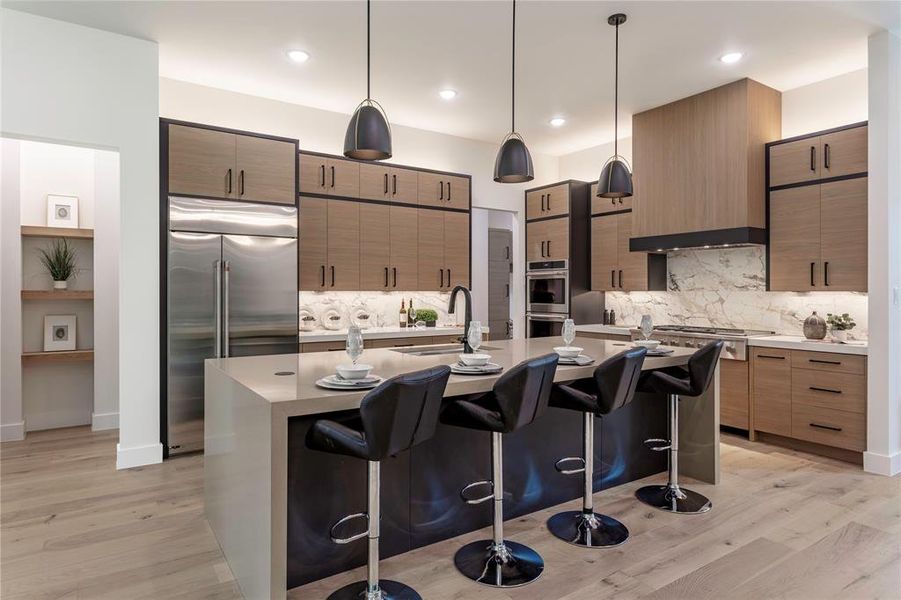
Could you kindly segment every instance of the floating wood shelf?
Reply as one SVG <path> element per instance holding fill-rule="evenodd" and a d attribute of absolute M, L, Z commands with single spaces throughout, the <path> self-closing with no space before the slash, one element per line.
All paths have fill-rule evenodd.
<path fill-rule="evenodd" d="M 87 350 L 62 351 L 40 352 L 27 352 L 22 354 L 22 363 L 31 365 L 35 364 L 54 363 L 85 361 L 93 360 L 94 352 L 92 348 Z"/>
<path fill-rule="evenodd" d="M 93 290 L 21 290 L 21 298 L 24 300 L 92 300 L 94 296 Z"/>
<path fill-rule="evenodd" d="M 94 229 L 76 228 L 66 228 L 38 226 L 21 226 L 21 235 L 24 237 L 60 237 L 84 239 L 94 239 Z"/>

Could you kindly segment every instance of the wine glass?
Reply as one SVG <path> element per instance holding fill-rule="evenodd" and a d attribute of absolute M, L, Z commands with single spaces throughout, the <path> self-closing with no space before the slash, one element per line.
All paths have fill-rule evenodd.
<path fill-rule="evenodd" d="M 642 315 L 639 328 L 645 340 L 649 340 L 653 332 L 653 324 L 651 316 L 647 314 Z"/>
<path fill-rule="evenodd" d="M 361 329 L 356 325 L 349 326 L 346 342 L 346 352 L 351 359 L 353 364 L 356 365 L 358 358 L 362 355 L 364 344 Z"/>
<path fill-rule="evenodd" d="M 566 319 L 563 324 L 562 331 L 562 335 L 564 346 L 569 347 L 571 346 L 576 336 L 574 321 L 571 319 Z"/>
<path fill-rule="evenodd" d="M 473 351 L 474 352 L 478 352 L 482 342 L 482 326 L 480 321 L 471 321 L 467 337 L 468 342 Z"/>

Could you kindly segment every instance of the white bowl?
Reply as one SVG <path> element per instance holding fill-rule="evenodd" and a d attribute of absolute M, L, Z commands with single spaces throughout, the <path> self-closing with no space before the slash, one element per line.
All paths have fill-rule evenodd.
<path fill-rule="evenodd" d="M 366 378 L 370 373 L 372 369 L 372 365 L 369 365 L 360 363 L 355 365 L 350 364 L 340 365 L 335 368 L 339 376 L 345 379 L 354 380 Z"/>
<path fill-rule="evenodd" d="M 473 353 L 471 354 L 459 354 L 458 357 L 463 364 L 467 366 L 483 366 L 487 364 L 491 357 L 490 355 L 486 354 Z"/>
<path fill-rule="evenodd" d="M 560 357 L 567 358 L 574 358 L 579 356 L 584 349 L 580 347 L 567 346 L 569 347 L 554 347 L 553 349 Z"/>
<path fill-rule="evenodd" d="M 656 340 L 634 340 L 634 346 L 646 348 L 649 350 L 653 350 L 657 348 L 661 343 L 660 341 Z"/>

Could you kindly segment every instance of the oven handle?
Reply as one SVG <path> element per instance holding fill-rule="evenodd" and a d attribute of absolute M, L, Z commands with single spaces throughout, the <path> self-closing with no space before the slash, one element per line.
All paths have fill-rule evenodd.
<path fill-rule="evenodd" d="M 537 271 L 527 272 L 526 275 L 527 279 L 543 278 L 559 276 L 563 276 L 564 278 L 568 278 L 569 272 L 568 270 L 556 270 L 552 271 Z"/>
<path fill-rule="evenodd" d="M 564 321 L 569 318 L 567 315 L 549 315 L 529 314 L 527 316 L 527 320 L 540 321 Z"/>

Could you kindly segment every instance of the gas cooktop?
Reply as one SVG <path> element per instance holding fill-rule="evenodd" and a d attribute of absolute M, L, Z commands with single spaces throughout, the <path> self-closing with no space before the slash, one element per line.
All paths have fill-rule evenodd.
<path fill-rule="evenodd" d="M 657 331 L 703 335 L 717 335 L 740 336 L 746 337 L 760 335 L 772 335 L 776 332 L 771 331 L 730 328 L 709 327 L 682 325 L 662 325 L 653 327 Z"/>

